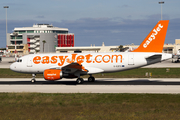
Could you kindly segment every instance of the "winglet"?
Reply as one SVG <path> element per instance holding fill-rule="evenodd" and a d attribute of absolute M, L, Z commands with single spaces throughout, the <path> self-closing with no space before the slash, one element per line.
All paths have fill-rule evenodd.
<path fill-rule="evenodd" d="M 169 20 L 163 20 L 159 21 L 156 25 L 144 40 L 140 45 L 138 48 L 131 52 L 160 52 L 160 53 L 162 52 L 165 39 L 168 26 Z"/>

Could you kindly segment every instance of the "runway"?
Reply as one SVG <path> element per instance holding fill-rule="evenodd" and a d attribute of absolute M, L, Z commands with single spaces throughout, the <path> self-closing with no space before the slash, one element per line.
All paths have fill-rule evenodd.
<path fill-rule="evenodd" d="M 36 78 L 37 82 L 36 83 L 32 83 L 30 82 L 30 78 L 0 78 L 0 92 L 28 92 L 49 93 L 169 93 L 173 94 L 180 93 L 180 79 L 176 78 L 141 78 L 143 79 L 137 78 L 96 78 L 96 82 L 91 82 L 85 81 L 84 84 L 76 84 L 76 79 L 63 79 L 59 81 L 46 81 L 42 78 Z"/>

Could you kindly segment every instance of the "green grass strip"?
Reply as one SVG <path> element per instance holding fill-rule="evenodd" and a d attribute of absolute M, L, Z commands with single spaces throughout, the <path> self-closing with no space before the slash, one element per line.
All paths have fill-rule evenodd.
<path fill-rule="evenodd" d="M 92 93 L 82 94 L 79 93 L 75 94 L 57 94 L 35 93 L 0 93 L 0 119 L 6 120 L 9 119 L 18 120 L 22 119 L 33 120 L 37 119 L 40 120 L 73 120 L 113 120 L 130 119 L 137 120 L 141 119 L 154 120 L 154 119 L 161 120 L 170 120 L 168 119 L 177 120 L 180 118 L 180 94 L 90 94 Z"/>
<path fill-rule="evenodd" d="M 96 75 L 92 75 L 97 78 L 143 78 L 147 77 L 158 78 L 180 78 L 180 68 L 137 68 L 139 69 L 134 69 L 126 71 L 111 73 L 95 74 Z M 2 69 L 4 68 L 0 69 L 0 78 L 30 78 L 32 77 L 31 74 L 26 74 L 14 72 L 9 69 Z M 44 75 L 41 74 L 37 75 L 37 78 L 43 78 L 43 76 Z M 148 74 L 149 75 L 150 72 L 152 76 L 145 76 L 147 72 Z M 85 76 L 83 77 L 87 77 L 89 76 Z M 167 70 L 168 69 L 170 70 Z"/>

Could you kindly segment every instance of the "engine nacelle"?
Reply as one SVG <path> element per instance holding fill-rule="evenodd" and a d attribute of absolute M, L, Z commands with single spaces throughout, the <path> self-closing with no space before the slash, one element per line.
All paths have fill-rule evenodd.
<path fill-rule="evenodd" d="M 48 69 L 44 70 L 44 74 L 43 72 L 44 78 L 46 80 L 58 80 L 62 78 L 62 70 L 56 69 Z"/>

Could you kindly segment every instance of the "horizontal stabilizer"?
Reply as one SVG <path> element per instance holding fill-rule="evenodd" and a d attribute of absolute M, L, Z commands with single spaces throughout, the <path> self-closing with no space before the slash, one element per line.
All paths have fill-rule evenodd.
<path fill-rule="evenodd" d="M 150 56 L 146 58 L 147 64 L 151 64 L 155 63 L 160 62 L 162 58 L 162 54 L 156 54 L 151 56 Z"/>
<path fill-rule="evenodd" d="M 161 54 L 157 54 L 146 58 L 146 60 L 150 60 L 159 59 L 160 58 L 161 60 L 162 55 Z"/>

